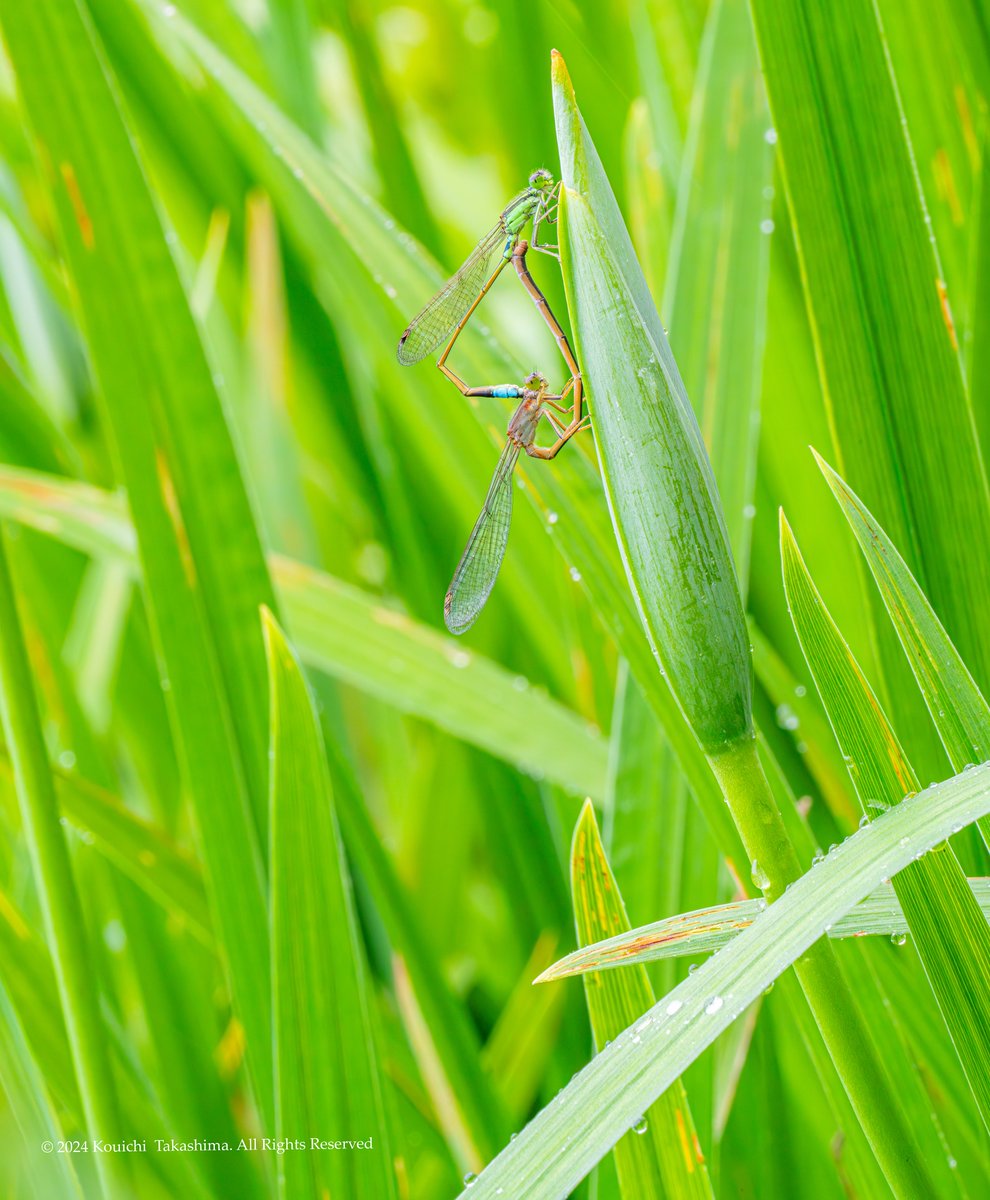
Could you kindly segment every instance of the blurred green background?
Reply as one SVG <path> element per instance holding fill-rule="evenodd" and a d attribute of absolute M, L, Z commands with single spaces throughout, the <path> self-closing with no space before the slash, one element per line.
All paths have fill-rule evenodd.
<path fill-rule="evenodd" d="M 353 943 L 381 1075 L 381 1110 L 399 1197 L 452 1197 L 589 1058 L 593 1046 L 580 983 L 530 987 L 531 978 L 575 945 L 568 851 L 583 798 L 592 798 L 632 925 L 752 893 L 751 873 L 695 741 L 658 679 L 621 567 L 588 433 L 551 463 L 521 461 L 509 554 L 479 623 L 458 642 L 443 633 L 442 596 L 484 497 L 510 411 L 505 401 L 464 401 L 430 364 L 400 368 L 394 348 L 404 327 L 539 165 L 558 173 L 549 70 L 551 47 L 562 52 L 709 446 L 752 629 L 758 722 L 772 780 L 804 859 L 854 830 L 860 811 L 787 615 L 780 570 L 777 510 L 783 505 L 830 612 L 911 745 L 925 780 L 949 773 L 919 698 L 902 694 L 852 540 L 807 447 L 842 469 L 888 453 L 826 404 L 820 366 L 843 335 L 833 312 L 808 321 L 808 261 L 848 252 L 801 227 L 802 273 L 770 114 L 748 6 L 739 0 L 371 3 L 364 0 L 46 0 L 34 13 L 0 13 L 8 53 L 0 84 L 0 500 L 33 676 L 89 942 L 91 979 L 128 1130 L 145 1138 L 271 1136 L 227 972 L 250 979 L 252 930 L 264 929 L 266 894 L 251 875 L 266 856 L 266 682 L 257 604 L 275 605 L 314 691 L 353 888 Z M 884 1194 L 812 1025 L 777 988 L 694 1065 L 684 1081 L 716 1195 L 769 1198 Z M 941 266 L 936 284 L 967 376 L 975 462 L 988 427 L 983 362 L 987 223 L 979 205 L 990 44 L 981 7 L 956 0 L 938 18 L 913 0 L 880 0 L 879 15 Z M 86 1136 L 38 892 L 7 757 L 0 761 L 0 1012 L 9 1063 L 0 1128 L 0 1192 L 11 1197 L 101 1194 L 92 1158 L 41 1160 L 35 1134 L 49 1122 L 66 1137 Z M 945 1195 L 984 1195 L 990 1147 L 911 944 L 840 947 L 888 1006 L 883 1014 L 946 1167 Z M 564 363 L 508 271 L 453 354 L 454 369 L 472 385 L 517 381 L 537 367 L 562 384 Z M 277 1165 L 260 1152 L 135 1157 L 119 1195 L 233 1197 L 275 1194 Z M 838 168 L 821 195 L 859 195 L 883 239 L 889 195 Z M 567 325 L 560 270 L 534 255 L 533 274 Z M 969 876 L 986 872 L 983 846 L 965 833 L 955 850 Z M 657 996 L 688 972 L 688 959 L 650 966 Z M 610 1157 L 578 1194 L 620 1195 Z M 855 47 L 838 11 L 834 48 L 856 74 Z M 375 1182 L 354 1176 L 332 1197 L 375 1196 Z M 889 528 L 914 567 L 925 557 L 896 521 Z M 262 1030 L 269 979 L 248 985 Z M 849 129 L 873 120 L 866 88 Z M 961 475 L 941 480 L 946 491 L 986 486 Z M 906 511 L 923 512 L 930 498 L 907 487 Z"/>

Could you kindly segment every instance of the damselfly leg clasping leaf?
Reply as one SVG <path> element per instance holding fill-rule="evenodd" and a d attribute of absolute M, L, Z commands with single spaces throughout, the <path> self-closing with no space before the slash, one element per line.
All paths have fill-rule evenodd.
<path fill-rule="evenodd" d="M 544 222 L 553 223 L 559 188 L 549 171 L 540 168 L 531 174 L 528 187 L 506 205 L 493 228 L 478 244 L 459 269 L 411 322 L 400 339 L 397 350 L 398 361 L 406 365 L 418 362 L 460 330 L 509 261 L 530 220 L 533 226 L 532 249 L 556 255 L 557 246 L 541 245 L 538 240 L 540 225 Z M 493 268 L 497 256 L 501 260 Z"/>
<path fill-rule="evenodd" d="M 511 258 L 521 282 L 533 299 L 556 340 L 571 374 L 560 394 L 550 394 L 548 381 L 537 371 L 528 376 L 521 386 L 506 384 L 487 387 L 468 387 L 444 363 L 460 329 L 455 332 L 438 365 L 465 396 L 514 398 L 521 400 L 508 425 L 506 445 L 499 459 L 483 506 L 445 596 L 444 613 L 446 627 L 454 634 L 464 633 L 477 619 L 493 587 L 505 553 L 511 519 L 513 471 L 521 451 L 537 459 L 552 460 L 573 435 L 587 425 L 582 415 L 583 385 L 578 365 L 565 334 L 526 267 L 527 242 L 518 241 Z M 546 447 L 535 445 L 536 431 L 544 415 L 557 433 L 556 442 Z M 554 412 L 571 417 L 565 426 Z"/>

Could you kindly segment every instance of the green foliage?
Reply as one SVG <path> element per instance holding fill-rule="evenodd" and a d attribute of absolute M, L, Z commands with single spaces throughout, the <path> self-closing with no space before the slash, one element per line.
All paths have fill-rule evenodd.
<path fill-rule="evenodd" d="M 0 1194 L 33 1196 L 379 1198 L 757 1195 L 763 1200 L 986 1193 L 987 1125 L 988 708 L 986 297 L 990 296 L 990 202 L 982 143 L 990 64 L 980 7 L 950 0 L 934 23 L 920 0 L 612 0 L 586 5 L 355 0 L 250 4 L 227 0 L 37 0 L 0 5 L 0 710 Z M 442 631 L 443 594 L 504 442 L 507 404 L 459 395 L 428 362 L 403 368 L 394 357 L 399 333 L 540 165 L 562 180 L 560 262 L 532 253 L 528 263 L 578 352 L 593 424 L 550 463 L 523 458 L 506 561 L 485 611 L 464 640 Z M 560 354 L 508 269 L 457 342 L 450 364 L 471 384 L 519 383 L 533 368 L 562 383 Z M 145 1151 L 45 1155 L 42 1142 L 143 1139 Z M 313 1151 L 308 1141 L 370 1138 L 373 1150 Z M 163 1152 L 157 1142 L 199 1138 L 231 1149 Z M 793 526 L 781 578 L 778 508 Z M 857 832 L 870 801 L 891 809 Z"/>

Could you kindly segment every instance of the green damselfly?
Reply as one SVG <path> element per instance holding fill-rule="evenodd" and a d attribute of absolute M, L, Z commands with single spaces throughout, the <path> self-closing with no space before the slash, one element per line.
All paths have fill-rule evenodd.
<path fill-rule="evenodd" d="M 408 365 L 420 361 L 449 338 L 456 338 L 473 311 L 509 261 L 528 223 L 533 225 L 532 249 L 556 254 L 556 247 L 538 245 L 540 223 L 553 220 L 559 188 L 549 171 L 540 168 L 531 174 L 528 187 L 511 200 L 502 211 L 496 224 L 478 244 L 459 269 L 411 322 L 400 339 L 397 350 L 398 362 Z M 501 259 L 493 270 L 496 257 Z"/>
<path fill-rule="evenodd" d="M 571 374 L 560 394 L 550 394 L 548 381 L 538 372 L 531 373 L 520 386 L 507 384 L 484 387 L 469 387 L 444 365 L 458 333 L 451 339 L 438 365 L 465 396 L 512 398 L 521 401 L 509 421 L 506 444 L 498 461 L 482 508 L 445 596 L 444 621 L 451 633 L 462 634 L 474 623 L 491 593 L 505 554 L 512 512 L 512 478 L 520 452 L 539 459 L 552 460 L 573 435 L 586 426 L 582 416 L 583 384 L 578 365 L 566 336 L 526 267 L 527 242 L 519 240 L 510 255 L 517 274 L 555 338 Z M 535 445 L 536 430 L 545 415 L 558 436 L 552 445 L 545 447 Z M 551 410 L 571 416 L 565 427 Z"/>

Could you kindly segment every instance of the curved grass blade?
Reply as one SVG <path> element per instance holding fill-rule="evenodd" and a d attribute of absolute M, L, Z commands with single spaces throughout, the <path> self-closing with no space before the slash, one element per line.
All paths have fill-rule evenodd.
<path fill-rule="evenodd" d="M 540 974 L 534 982 L 548 982 L 566 977 L 640 963 L 706 955 L 716 952 L 753 923 L 766 906 L 762 899 L 747 899 L 662 919 L 582 947 L 560 959 Z M 887 937 L 898 936 L 910 930 L 891 883 L 882 885 L 834 923 L 828 933 L 829 938 Z M 985 917 L 990 921 L 990 878 L 972 878 L 968 883 Z"/>
<path fill-rule="evenodd" d="M 990 767 L 987 763 L 903 801 L 830 852 L 815 868 L 800 878 L 747 929 L 701 966 L 586 1066 L 461 1195 L 462 1200 L 491 1200 L 506 1196 L 524 1196 L 529 1200 L 558 1200 L 567 1195 L 639 1116 L 734 1019 L 782 972 L 822 936 L 825 925 L 833 924 L 881 883 L 947 837 L 955 827 L 968 825 L 990 810 Z"/>
<path fill-rule="evenodd" d="M 986 1125 L 990 1126 L 990 1003 L 985 984 L 990 975 L 990 930 L 950 846 L 945 843 L 895 877 L 893 883 L 940 1010 Z M 786 520 L 781 515 L 781 536 L 785 586 L 794 626 L 866 815 L 901 802 L 902 797 L 918 791 L 919 782 L 865 677 L 827 611 L 811 579 Z"/>
<path fill-rule="evenodd" d="M 512 514 L 512 490 L 513 474 L 521 448 L 511 440 L 506 443 L 493 475 L 482 510 L 469 538 L 445 597 L 444 606 L 445 624 L 451 633 L 462 634 L 474 623 L 491 593 L 505 554 Z"/>
<path fill-rule="evenodd" d="M 500 220 L 480 242 L 450 280 L 410 323 L 400 338 L 397 350 L 398 361 L 406 366 L 422 360 L 449 338 L 488 280 L 497 257 L 504 249 L 507 234 Z"/>
<path fill-rule="evenodd" d="M 646 1110 L 632 1130 L 619 1140 L 613 1150 L 621 1194 L 628 1200 L 673 1197 L 711 1198 L 713 1194 L 683 1083 L 679 1078 Z M 611 930 L 628 930 L 629 925 L 622 897 L 602 846 L 592 804 L 586 801 L 574 832 L 571 855 L 571 879 L 578 943 L 599 940 Z M 596 1047 L 599 1052 L 656 1002 L 644 967 L 618 976 L 585 978 L 585 996 Z"/>

